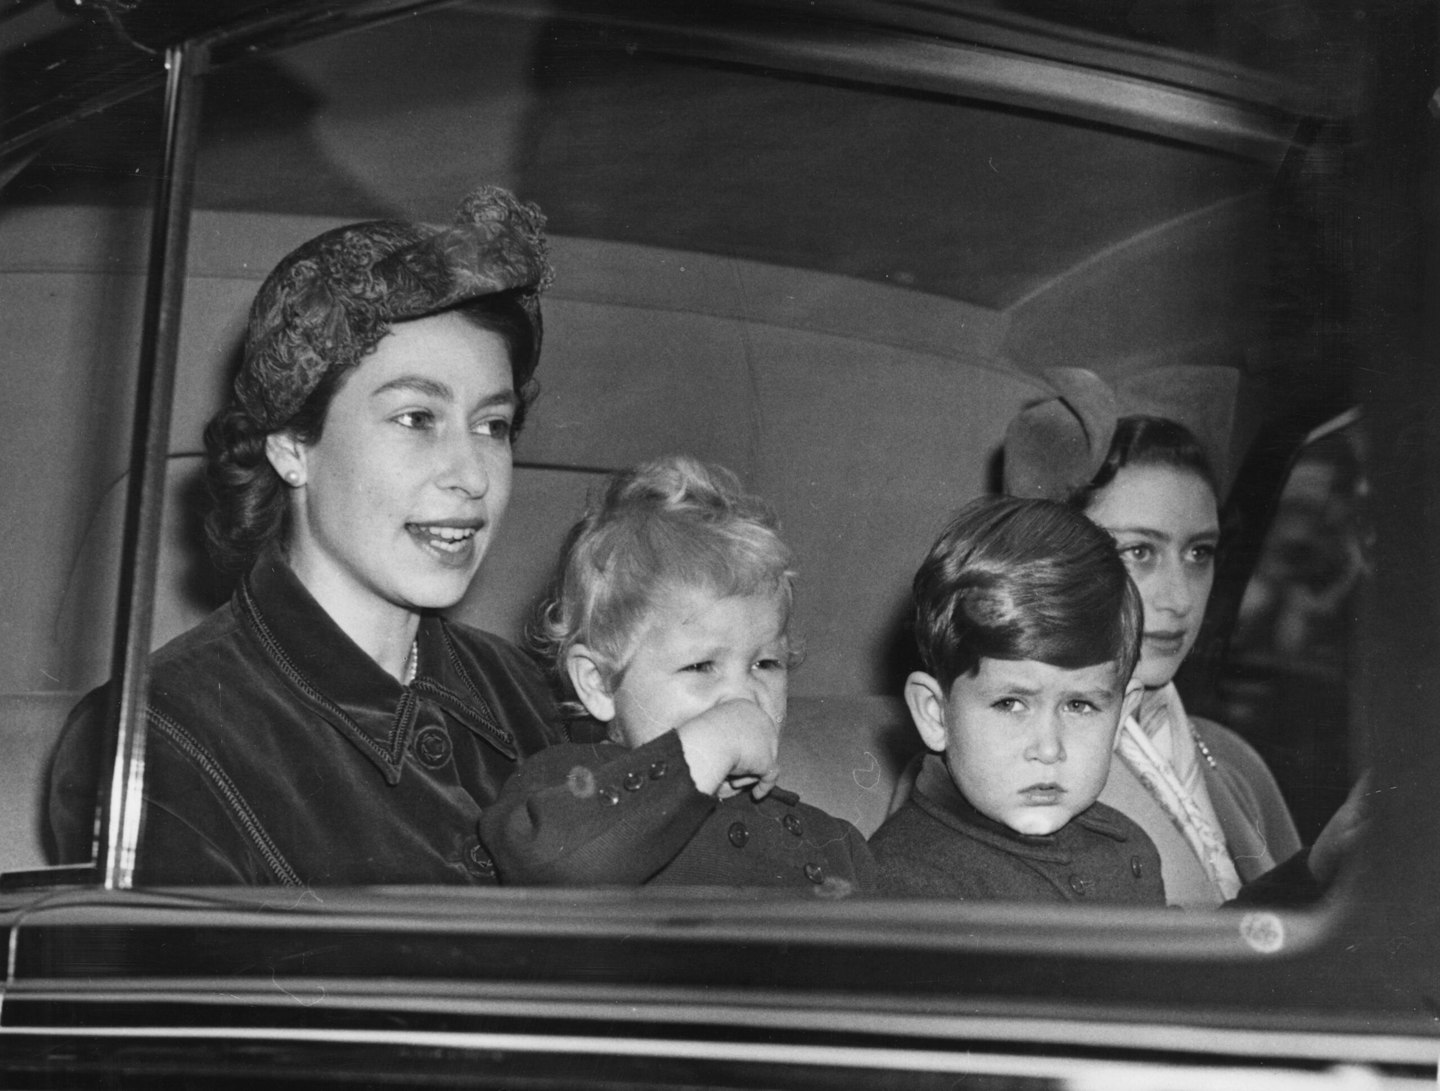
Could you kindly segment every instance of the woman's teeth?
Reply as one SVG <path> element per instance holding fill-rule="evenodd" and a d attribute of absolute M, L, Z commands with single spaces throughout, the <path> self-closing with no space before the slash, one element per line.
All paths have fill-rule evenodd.
<path fill-rule="evenodd" d="M 436 548 L 449 552 L 460 552 L 477 533 L 477 528 L 459 528 L 416 525 L 412 525 L 412 532 Z"/>

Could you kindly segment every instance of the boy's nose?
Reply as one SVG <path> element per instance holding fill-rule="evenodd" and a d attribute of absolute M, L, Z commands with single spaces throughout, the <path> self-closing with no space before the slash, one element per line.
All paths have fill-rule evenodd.
<path fill-rule="evenodd" d="M 1036 726 L 1026 753 L 1026 758 L 1046 764 L 1053 764 L 1063 761 L 1066 756 L 1057 717 L 1045 716 Z"/>
<path fill-rule="evenodd" d="M 771 707 L 774 703 L 771 693 L 753 671 L 743 670 L 727 676 L 717 695 L 717 703 L 735 699 L 751 701 L 773 718 L 777 718 L 778 709 Z"/>

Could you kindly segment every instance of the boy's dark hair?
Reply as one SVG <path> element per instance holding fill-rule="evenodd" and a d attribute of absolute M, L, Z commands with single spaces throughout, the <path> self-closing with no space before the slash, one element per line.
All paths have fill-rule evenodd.
<path fill-rule="evenodd" d="M 948 690 L 957 677 L 975 673 L 982 658 L 1038 661 L 1064 669 L 1076 669 L 1114 661 L 1124 682 L 1139 661 L 1143 603 L 1109 535 L 1072 508 L 1055 501 L 986 496 L 964 506 L 944 530 L 917 571 L 913 584 L 915 635 L 925 668 Z"/>

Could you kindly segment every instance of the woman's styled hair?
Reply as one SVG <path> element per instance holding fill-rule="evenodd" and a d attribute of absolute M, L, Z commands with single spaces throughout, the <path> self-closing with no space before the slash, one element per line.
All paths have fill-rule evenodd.
<path fill-rule="evenodd" d="M 964 506 L 938 537 L 913 580 L 914 627 L 919 651 L 927 671 L 948 690 L 956 678 L 977 672 L 981 659 L 1034 660 L 1064 669 L 1076 669 L 1114 661 L 1122 680 L 1128 680 L 1140 656 L 1143 602 L 1108 534 L 1071 507 L 1055 501 L 986 496 Z"/>
<path fill-rule="evenodd" d="M 271 428 L 256 420 L 252 410 L 233 397 L 205 428 L 206 481 L 210 505 L 205 522 L 207 543 L 212 560 L 224 572 L 242 575 L 269 543 L 285 541 L 289 533 L 289 492 L 265 454 L 267 436 L 278 429 L 290 432 L 303 444 L 312 445 L 321 439 L 330 404 L 355 368 L 337 366 L 326 370 L 283 429 Z M 506 346 L 518 401 L 510 433 L 512 444 L 521 430 L 527 410 L 539 392 L 534 375 L 538 358 L 534 326 L 514 291 L 477 297 L 438 313 L 453 313 L 477 328 L 497 334 Z"/>
<path fill-rule="evenodd" d="M 700 587 L 718 596 L 778 595 L 787 626 L 793 601 L 792 553 L 780 537 L 774 512 L 759 497 L 746 493 L 729 470 L 684 456 L 670 456 L 615 473 L 568 534 L 549 591 L 539 607 L 529 633 L 530 647 L 545 659 L 564 687 L 569 688 L 565 662 L 571 648 L 582 643 L 593 653 L 610 687 L 618 683 L 645 621 L 667 590 Z"/>
<path fill-rule="evenodd" d="M 288 536 L 289 492 L 266 458 L 266 438 L 285 431 L 307 445 L 320 440 L 331 402 L 348 376 L 398 323 L 450 312 L 501 338 L 507 349 L 518 403 L 511 433 L 512 442 L 537 391 L 534 379 L 543 335 L 540 296 L 552 279 L 541 211 L 497 186 L 481 186 L 462 199 L 451 225 L 440 228 L 397 221 L 374 221 L 340 226 L 309 240 L 281 260 L 259 289 L 250 310 L 244 355 L 228 402 L 206 428 L 207 480 L 212 505 L 205 528 L 212 556 L 219 568 L 237 575 L 247 570 L 265 547 Z"/>
<path fill-rule="evenodd" d="M 1120 469 L 1130 466 L 1165 466 L 1194 474 L 1207 484 L 1217 499 L 1220 494 L 1217 476 L 1202 444 L 1186 427 L 1171 419 L 1138 415 L 1119 418 L 1106 457 L 1089 483 L 1076 490 L 1069 498 L 1070 504 L 1083 512 L 1097 494 L 1113 481 Z"/>

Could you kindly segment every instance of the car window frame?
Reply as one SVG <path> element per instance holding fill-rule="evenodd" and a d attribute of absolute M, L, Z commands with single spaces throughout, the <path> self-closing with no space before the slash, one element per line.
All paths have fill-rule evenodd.
<path fill-rule="evenodd" d="M 1346 937 L 1380 927 L 1376 911 L 1343 889 L 1328 913 L 1318 918 L 1279 916 L 1252 921 L 1251 932 L 1232 918 L 1177 921 L 1152 915 L 1132 922 L 1134 934 L 1118 938 L 1114 916 L 1079 915 L 1057 927 L 1054 914 L 970 909 L 958 918 L 937 906 L 887 906 L 886 929 L 877 937 L 873 917 L 863 906 L 829 906 L 819 917 L 770 906 L 762 914 L 745 902 L 643 895 L 618 902 L 601 895 L 582 898 L 580 910 L 566 911 L 567 894 L 493 895 L 498 904 L 541 906 L 571 939 L 596 928 L 610 939 L 638 926 L 669 937 L 697 935 L 714 944 L 756 944 L 769 951 L 796 946 L 835 953 L 864 949 L 868 967 L 877 964 L 877 951 L 905 951 L 913 963 L 921 953 L 944 952 L 959 964 L 985 965 L 987 975 L 999 974 L 999 956 L 1016 959 L 1043 984 L 1085 973 L 1095 958 L 1114 957 L 1129 970 L 1159 973 L 1166 967 L 1215 968 L 1215 980 L 1200 991 L 1211 1001 L 1260 966 L 1281 965 L 1280 977 L 1301 993 L 1325 979 L 1324 961 L 1338 953 Z M 140 372 L 152 376 L 151 412 L 142 416 L 132 469 L 133 530 L 127 530 L 128 619 L 119 640 L 125 693 L 115 730 L 121 760 L 111 792 L 105 852 L 98 865 L 103 888 L 125 892 L 139 797 L 137 775 L 143 772 L 143 731 L 131 729 L 144 687 L 144 660 L 149 644 L 148 602 L 154 598 L 153 544 L 168 427 L 166 384 L 174 379 L 174 320 L 183 302 L 184 223 L 189 211 L 185 172 L 193 166 L 196 81 L 215 64 L 266 48 L 280 48 L 311 35 L 364 26 L 436 5 L 399 2 L 343 4 L 309 3 L 260 27 L 202 32 L 165 47 L 169 151 L 151 260 L 148 334 Z M 1277 920 L 1298 940 L 1281 964 L 1256 938 Z M 220 914 L 254 906 L 261 895 L 208 892 L 201 911 Z M 830 77 L 856 79 L 863 73 L 838 55 L 801 58 Z M 1367 394 L 1386 413 L 1405 418 L 1392 386 L 1380 382 Z M 1398 897 L 1402 887 L 1390 861 L 1364 876 Z M 1414 555 L 1413 529 L 1403 529 L 1392 513 L 1387 523 L 1406 556 Z M 352 910 L 367 919 L 394 900 L 377 892 L 374 904 Z M 1147 956 L 1161 940 L 1182 946 L 1158 963 Z M 410 907 L 399 918 L 407 928 L 424 927 L 425 913 Z M 1404 819 L 1390 812 L 1374 839 L 1400 830 Z M 149 904 L 138 894 L 109 903 L 129 911 Z M 1413 468 L 1413 453 L 1381 455 L 1404 467 Z M 507 916 L 504 926 L 531 937 L 536 931 Z M 1407 751 L 1403 726 L 1386 727 Z M 1400 699 L 1387 702 L 1392 714 L 1411 708 Z M 1150 992 L 1129 986 L 1138 1008 Z M 1423 816 L 1438 829 L 1433 802 Z M 931 79 L 927 66 L 918 65 L 916 79 Z M 910 44 L 901 29 L 892 29 L 897 43 Z M 492 920 L 474 926 L 482 930 L 502 927 Z M 1381 775 L 1396 769 L 1393 762 L 1382 761 Z M 1301 997 L 1300 1009 L 1311 1010 L 1315 1001 Z M 293 910 L 303 916 L 315 910 L 300 904 Z M 1101 976 L 1111 979 L 1125 976 L 1111 969 Z M 1333 982 L 1320 993 L 1336 996 Z M 1356 1026 L 1368 1009 L 1357 1009 Z"/>

